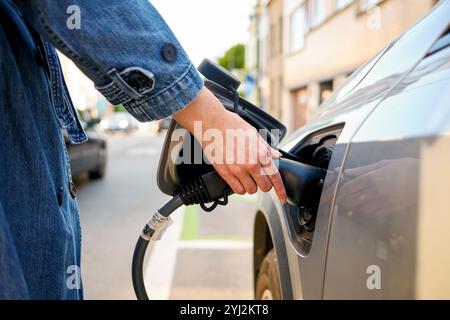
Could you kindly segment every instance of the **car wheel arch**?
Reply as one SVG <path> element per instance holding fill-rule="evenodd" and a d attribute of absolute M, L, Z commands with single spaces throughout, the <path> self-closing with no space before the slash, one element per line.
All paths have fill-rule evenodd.
<path fill-rule="evenodd" d="M 267 253 L 273 248 L 274 250 L 278 265 L 282 296 L 284 300 L 288 300 L 293 299 L 291 277 L 290 278 L 289 266 L 284 237 L 282 230 L 281 223 L 278 219 L 277 215 L 273 216 L 271 220 L 263 210 L 258 210 L 256 213 L 254 222 L 253 257 L 253 280 L 254 288 L 256 288 L 256 282 L 262 262 Z M 280 238 L 281 241 L 274 241 L 275 238 Z"/>

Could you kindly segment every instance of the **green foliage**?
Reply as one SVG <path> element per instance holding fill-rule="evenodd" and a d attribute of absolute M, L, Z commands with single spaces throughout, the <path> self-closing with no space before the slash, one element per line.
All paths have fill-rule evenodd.
<path fill-rule="evenodd" d="M 75 108 L 78 118 L 82 121 L 85 121 L 83 112 L 82 112 L 77 108 Z"/>
<path fill-rule="evenodd" d="M 123 105 L 119 104 L 121 105 L 117 105 L 113 106 L 113 111 L 116 112 L 126 112 L 126 110 Z"/>
<path fill-rule="evenodd" d="M 245 67 L 245 46 L 242 44 L 238 44 L 234 46 L 227 50 L 223 56 L 219 58 L 217 62 L 223 67 L 229 70 L 238 69 L 244 69 Z"/>

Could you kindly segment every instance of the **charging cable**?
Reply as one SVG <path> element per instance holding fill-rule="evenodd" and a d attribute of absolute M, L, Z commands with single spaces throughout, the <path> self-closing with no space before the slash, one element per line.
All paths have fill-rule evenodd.
<path fill-rule="evenodd" d="M 228 202 L 228 196 L 232 194 L 232 190 L 222 178 L 214 171 L 203 175 L 187 184 L 179 188 L 178 193 L 156 212 L 148 223 L 144 227 L 135 247 L 132 264 L 132 277 L 134 290 L 138 300 L 149 300 L 145 287 L 143 276 L 143 266 L 146 250 L 151 240 L 160 240 L 164 232 L 171 223 L 170 215 L 178 208 L 184 205 L 189 205 L 198 204 L 206 211 L 211 211 L 218 205 L 226 205 Z M 214 203 L 207 208 L 206 203 Z"/>
<path fill-rule="evenodd" d="M 136 295 L 139 300 L 148 300 L 148 296 L 145 288 L 143 277 L 143 264 L 146 250 L 148 245 L 151 240 L 159 240 L 164 232 L 171 223 L 170 216 L 176 209 L 183 205 L 199 204 L 206 211 L 211 211 L 218 205 L 226 205 L 228 201 L 228 196 L 232 194 L 232 190 L 216 171 L 204 174 L 187 184 L 182 186 L 177 190 L 177 194 L 162 207 L 158 210 L 144 228 L 137 242 L 134 253 L 132 267 L 133 284 Z M 302 216 L 302 226 L 310 232 L 314 227 L 315 215 L 316 214 L 325 177 L 327 170 L 290 159 L 281 159 L 276 161 L 276 163 L 286 189 L 288 204 L 305 209 L 304 216 Z M 213 204 L 209 207 L 205 206 L 208 202 Z"/>

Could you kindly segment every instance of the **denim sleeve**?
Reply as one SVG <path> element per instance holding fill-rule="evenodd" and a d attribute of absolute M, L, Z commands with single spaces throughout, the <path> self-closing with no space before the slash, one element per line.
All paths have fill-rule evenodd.
<path fill-rule="evenodd" d="M 16 4 L 29 24 L 60 51 L 73 60 L 80 69 L 94 82 L 97 89 L 113 104 L 122 104 L 135 117 L 142 122 L 166 117 L 181 109 L 195 99 L 203 86 L 203 81 L 187 55 L 166 23 L 154 7 L 146 0 L 111 0 L 107 1 L 93 0 L 14 0 Z"/>

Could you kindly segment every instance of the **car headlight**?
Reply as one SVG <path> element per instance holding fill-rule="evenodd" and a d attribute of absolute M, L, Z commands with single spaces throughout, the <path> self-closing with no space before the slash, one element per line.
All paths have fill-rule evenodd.
<path fill-rule="evenodd" d="M 118 124 L 119 128 L 124 129 L 128 127 L 128 121 L 124 120 L 120 120 Z"/>

